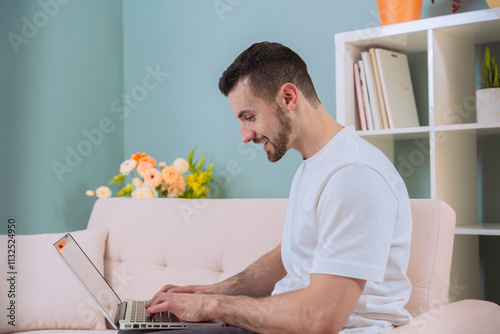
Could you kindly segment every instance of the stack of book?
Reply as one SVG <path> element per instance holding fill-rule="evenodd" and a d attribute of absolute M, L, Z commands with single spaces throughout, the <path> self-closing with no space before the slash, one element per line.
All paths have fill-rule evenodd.
<path fill-rule="evenodd" d="M 361 54 L 362 59 L 353 64 L 356 98 L 358 107 L 361 130 L 368 130 L 391 129 L 405 127 L 419 127 L 419 122 L 407 56 L 405 54 L 378 48 L 372 48 Z"/>

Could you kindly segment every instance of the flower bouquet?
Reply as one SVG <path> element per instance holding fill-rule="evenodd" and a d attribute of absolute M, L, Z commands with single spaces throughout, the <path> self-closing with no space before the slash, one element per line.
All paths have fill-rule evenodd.
<path fill-rule="evenodd" d="M 113 177 L 109 184 L 112 185 L 123 184 L 122 188 L 118 190 L 117 195 L 121 197 L 143 198 L 166 197 L 171 197 L 195 199 L 201 198 L 209 196 L 210 188 L 207 187 L 212 178 L 212 163 L 205 172 L 202 168 L 205 158 L 203 155 L 199 161 L 193 161 L 195 151 L 197 146 L 192 151 L 188 152 L 188 160 L 181 158 L 177 158 L 169 167 L 164 161 L 157 164 L 155 159 L 145 153 L 137 153 L 132 155 L 130 159 L 124 161 L 120 166 L 120 173 Z M 101 186 L 95 190 L 87 190 L 87 196 L 92 197 L 103 198 L 110 197 L 112 193 L 111 189 L 106 186 Z M 131 183 L 124 183 L 128 176 L 131 176 Z M 184 175 L 189 172 L 190 174 Z"/>

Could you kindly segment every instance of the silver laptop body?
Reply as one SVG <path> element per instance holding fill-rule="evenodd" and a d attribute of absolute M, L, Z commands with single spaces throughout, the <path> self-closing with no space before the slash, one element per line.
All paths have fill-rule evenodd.
<path fill-rule="evenodd" d="M 116 329 L 128 330 L 153 329 L 171 329 L 194 328 L 222 327 L 226 325 L 222 321 L 215 320 L 208 322 L 197 323 L 185 322 L 177 318 L 174 314 L 167 312 L 158 313 L 152 318 L 146 318 L 144 306 L 145 300 L 124 300 L 122 301 L 71 235 L 68 233 L 52 245 L 56 252 L 81 284 L 112 326 Z"/>

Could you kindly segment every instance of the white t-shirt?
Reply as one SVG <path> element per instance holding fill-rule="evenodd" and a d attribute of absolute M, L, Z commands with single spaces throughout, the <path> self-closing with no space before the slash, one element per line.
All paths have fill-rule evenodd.
<path fill-rule="evenodd" d="M 378 333 L 408 322 L 412 316 L 404 309 L 411 292 L 411 284 L 406 275 L 409 257 L 411 234 L 411 212 L 407 190 L 398 172 L 384 154 L 356 134 L 352 126 L 341 130 L 329 143 L 313 156 L 304 161 L 297 171 L 291 187 L 288 209 L 284 226 L 281 254 L 287 275 L 276 284 L 273 295 L 308 287 L 311 274 L 318 273 L 363 279 L 367 281 L 359 301 L 341 333 L 371 334 Z"/>

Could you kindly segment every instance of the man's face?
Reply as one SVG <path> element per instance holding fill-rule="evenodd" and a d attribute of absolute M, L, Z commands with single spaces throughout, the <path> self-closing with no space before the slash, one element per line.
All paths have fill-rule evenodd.
<path fill-rule="evenodd" d="M 242 141 L 245 143 L 252 141 L 255 143 L 261 143 L 268 156 L 269 161 L 274 162 L 280 160 L 289 149 L 290 135 L 292 130 L 291 121 L 285 110 L 276 104 L 266 102 L 261 98 L 255 96 L 248 85 L 246 80 L 239 82 L 228 95 L 230 105 L 236 117 L 240 120 Z"/>

